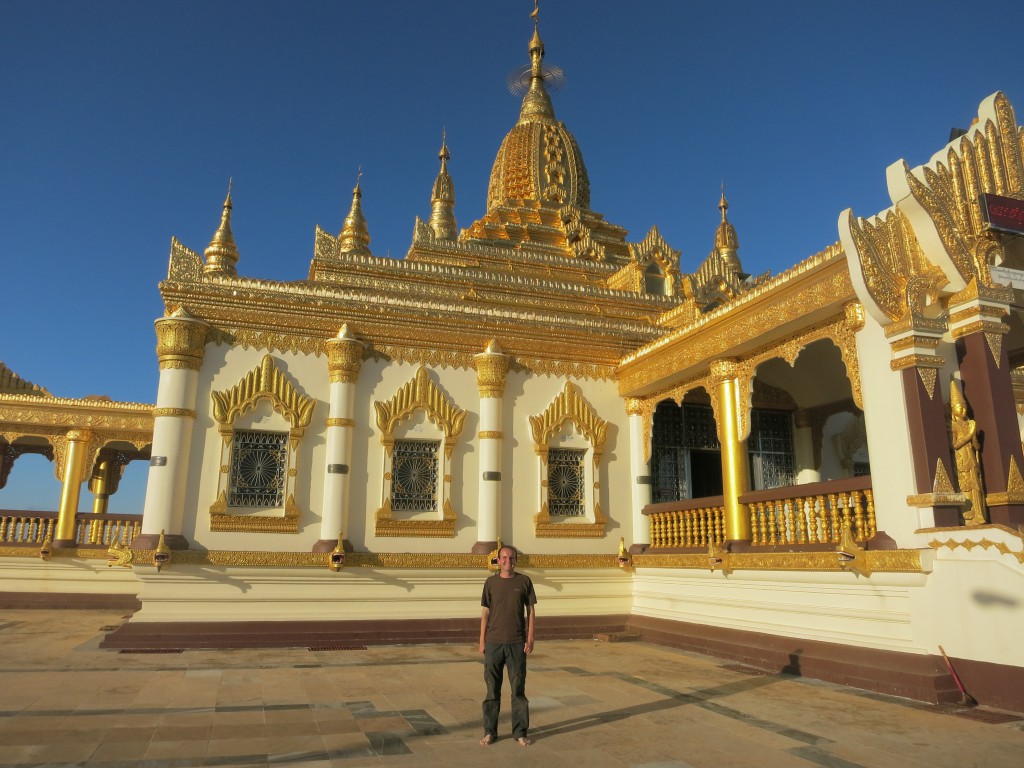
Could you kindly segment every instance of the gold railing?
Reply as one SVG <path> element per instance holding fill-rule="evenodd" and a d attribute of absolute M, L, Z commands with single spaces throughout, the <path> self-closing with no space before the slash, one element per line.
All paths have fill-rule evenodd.
<path fill-rule="evenodd" d="M 0 513 L 0 544 L 40 545 L 48 539 L 52 540 L 57 520 L 57 512 L 41 512 L 17 510 L 7 510 Z"/>
<path fill-rule="evenodd" d="M 720 543 L 725 539 L 724 505 L 722 496 L 711 497 L 648 505 L 642 512 L 650 517 L 651 529 L 651 548 L 675 548 L 694 547 L 706 549 L 711 542 Z"/>
<path fill-rule="evenodd" d="M 141 533 L 142 520 L 140 515 L 78 513 L 75 518 L 74 541 L 76 546 L 108 546 L 113 543 L 125 545 Z M 45 540 L 53 540 L 58 516 L 56 512 L 6 510 L 0 512 L 0 544 L 30 546 L 41 546 Z"/>
<path fill-rule="evenodd" d="M 749 508 L 751 527 L 751 545 L 758 546 L 807 544 L 834 544 L 839 542 L 845 525 L 849 525 L 855 539 L 860 542 L 869 539 L 877 532 L 871 478 L 867 476 L 801 485 L 745 493 L 738 500 Z"/>

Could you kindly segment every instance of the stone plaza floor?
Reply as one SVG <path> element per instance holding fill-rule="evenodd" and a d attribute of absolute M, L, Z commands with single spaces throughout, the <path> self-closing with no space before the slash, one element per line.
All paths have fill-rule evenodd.
<path fill-rule="evenodd" d="M 715 659 L 638 642 L 602 643 L 587 640 L 540 642 L 530 658 L 527 689 L 531 704 L 533 746 L 521 748 L 509 737 L 507 685 L 498 743 L 481 748 L 480 703 L 484 691 L 481 660 L 475 646 L 391 646 L 362 648 L 193 651 L 142 654 L 99 650 L 103 633 L 125 620 L 121 612 L 96 610 L 8 610 L 0 615 L 0 766 L 88 766 L 98 768 L 194 766 L 456 766 L 486 765 L 591 768 L 622 766 L 637 768 L 759 767 L 914 768 L 953 766 L 1024 768 L 1024 716 L 976 709 L 940 708 L 784 675 L 767 675 Z"/>

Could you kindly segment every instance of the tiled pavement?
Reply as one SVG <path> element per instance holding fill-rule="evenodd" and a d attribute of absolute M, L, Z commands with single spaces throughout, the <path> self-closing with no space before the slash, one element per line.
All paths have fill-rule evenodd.
<path fill-rule="evenodd" d="M 422 646 L 324 650 L 291 649 L 132 654 L 98 650 L 102 627 L 119 624 L 124 617 L 112 611 L 11 610 L 0 615 L 0 766 L 74 765 L 107 768 L 190 766 L 343 766 L 480 766 L 490 763 L 541 768 L 627 766 L 635 768 L 740 767 L 930 768 L 946 766 L 1024 767 L 1024 720 L 976 710 L 964 714 L 788 676 L 761 675 L 708 658 L 640 643 L 540 642 L 530 661 L 528 683 L 535 744 L 524 750 L 508 738 L 507 691 L 502 723 L 505 737 L 487 749 L 478 745 L 483 682 L 479 656 L 473 646 Z"/>

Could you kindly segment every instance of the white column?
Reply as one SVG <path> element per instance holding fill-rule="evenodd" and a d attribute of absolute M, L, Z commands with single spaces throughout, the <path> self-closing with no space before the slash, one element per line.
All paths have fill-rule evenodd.
<path fill-rule="evenodd" d="M 643 508 L 651 503 L 652 491 L 652 479 L 650 475 L 650 463 L 646 455 L 648 448 L 644 433 L 643 415 L 641 410 L 642 400 L 630 398 L 625 401 L 629 428 L 632 514 L 632 542 L 630 553 L 638 553 L 650 545 L 650 518 L 642 513 Z"/>
<path fill-rule="evenodd" d="M 157 345 L 160 373 L 156 406 L 154 410 L 154 430 L 141 533 L 132 543 L 133 548 L 155 548 L 161 532 L 165 532 L 167 545 L 172 548 L 187 548 L 187 542 L 181 534 L 184 500 L 188 479 L 188 464 L 194 422 L 199 372 L 202 362 L 208 325 L 179 311 L 173 315 L 156 321 Z"/>
<path fill-rule="evenodd" d="M 356 385 L 365 346 L 352 335 L 346 323 L 336 337 L 325 343 L 330 377 L 330 407 L 326 430 L 326 458 L 320 539 L 313 546 L 313 552 L 329 552 L 335 549 L 347 528 L 350 500 L 350 485 Z M 352 550 L 351 544 L 343 540 L 343 547 L 347 552 Z"/>
<path fill-rule="evenodd" d="M 500 536 L 502 465 L 502 411 L 505 380 L 511 362 L 510 358 L 504 355 L 496 341 L 492 340 L 484 352 L 475 356 L 478 388 L 480 397 L 479 464 L 480 470 L 477 525 L 478 529 L 477 541 L 471 551 L 478 554 L 486 554 L 493 550 Z"/>

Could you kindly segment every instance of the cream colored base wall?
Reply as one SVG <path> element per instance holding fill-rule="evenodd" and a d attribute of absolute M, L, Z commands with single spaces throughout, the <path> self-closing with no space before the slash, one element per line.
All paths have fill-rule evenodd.
<path fill-rule="evenodd" d="M 79 594 L 136 595 L 142 586 L 130 570 L 122 568 L 108 568 L 105 560 L 95 560 L 55 558 L 46 563 L 34 558 L 14 557 L 0 557 L 0 592 L 44 593 L 51 594 Z"/>
<path fill-rule="evenodd" d="M 821 641 L 902 651 L 925 652 L 916 642 L 911 624 L 911 589 L 923 587 L 926 577 L 922 574 L 878 574 L 869 583 L 853 574 L 796 572 L 736 571 L 726 577 L 719 572 L 659 569 L 638 569 L 634 585 L 634 614 L 670 620 Z"/>
<path fill-rule="evenodd" d="M 689 570 L 638 569 L 634 583 L 634 615 L 855 646 L 936 655 L 940 644 L 952 656 L 1024 668 L 1024 568 L 1011 553 L 996 560 L 974 548 L 938 549 L 932 574 L 873 574 L 869 579 L 845 573 L 777 572 L 734 572 L 729 575 Z"/>
<path fill-rule="evenodd" d="M 482 585 L 489 574 L 484 570 L 456 569 L 386 569 L 354 568 L 335 573 L 326 568 L 236 568 L 175 566 L 158 573 L 148 565 L 134 568 L 141 584 L 142 609 L 133 616 L 133 621 L 307 621 L 479 618 Z M 586 615 L 629 614 L 631 607 L 630 576 L 618 569 L 545 571 L 523 570 L 534 582 L 538 597 L 537 615 Z"/>

